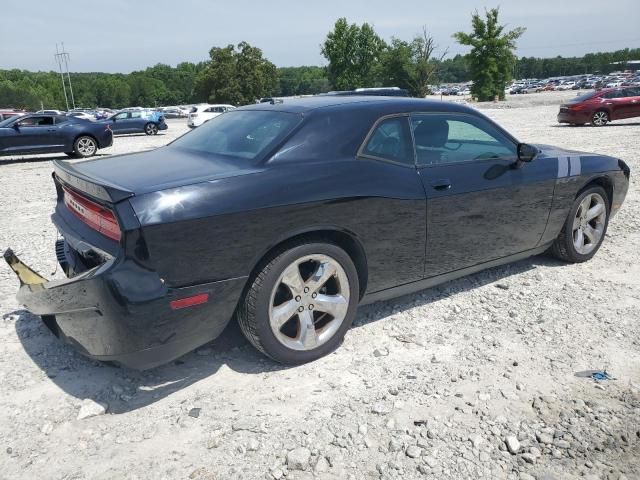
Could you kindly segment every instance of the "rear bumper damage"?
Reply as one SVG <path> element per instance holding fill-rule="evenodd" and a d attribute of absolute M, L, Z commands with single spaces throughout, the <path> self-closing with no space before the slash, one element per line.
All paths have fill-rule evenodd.
<path fill-rule="evenodd" d="M 168 288 L 156 273 L 142 268 L 132 260 L 114 258 L 92 269 L 68 279 L 48 281 L 24 263 L 9 249 L 4 254 L 4 258 L 22 283 L 16 297 L 31 313 L 38 315 L 56 336 L 74 347 L 85 356 L 102 361 L 109 361 L 142 371 L 170 361 L 217 337 L 226 326 L 231 318 L 245 282 L 244 278 L 216 282 L 181 288 Z M 207 302 L 183 308 L 176 308 L 176 300 L 197 296 L 207 297 Z"/>

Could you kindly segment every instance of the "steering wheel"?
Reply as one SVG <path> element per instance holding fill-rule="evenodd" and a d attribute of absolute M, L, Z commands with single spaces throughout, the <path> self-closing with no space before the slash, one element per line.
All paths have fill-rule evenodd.
<path fill-rule="evenodd" d="M 444 147 L 447 150 L 452 151 L 456 151 L 460 149 L 462 145 L 462 142 L 450 141 L 447 142 L 450 143 L 457 143 L 457 146 L 455 147 L 450 147 L 445 144 Z"/>

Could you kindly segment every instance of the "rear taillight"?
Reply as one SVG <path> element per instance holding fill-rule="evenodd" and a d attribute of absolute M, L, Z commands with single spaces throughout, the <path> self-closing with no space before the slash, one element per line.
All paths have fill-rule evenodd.
<path fill-rule="evenodd" d="M 64 194 L 64 203 L 69 210 L 81 220 L 93 229 L 114 240 L 119 241 L 121 237 L 121 232 L 117 221 L 112 211 L 77 194 L 63 186 Z"/>

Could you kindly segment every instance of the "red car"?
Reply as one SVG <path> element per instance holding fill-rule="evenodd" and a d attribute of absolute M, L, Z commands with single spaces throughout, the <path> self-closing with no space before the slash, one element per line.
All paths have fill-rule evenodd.
<path fill-rule="evenodd" d="M 594 126 L 604 126 L 610 121 L 635 117 L 640 117 L 640 86 L 625 87 L 604 89 L 579 96 L 560 106 L 560 110 L 557 118 L 559 123 L 581 124 L 590 123 Z"/>

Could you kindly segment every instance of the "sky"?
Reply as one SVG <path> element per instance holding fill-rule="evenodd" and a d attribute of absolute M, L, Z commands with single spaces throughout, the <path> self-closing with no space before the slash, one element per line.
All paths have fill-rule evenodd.
<path fill-rule="evenodd" d="M 449 56 L 467 52 L 466 48 L 455 43 L 451 36 L 456 31 L 469 31 L 471 12 L 500 5 L 501 21 L 509 27 L 525 26 L 528 30 L 518 42 L 517 55 L 543 57 L 580 55 L 596 51 L 610 51 L 626 48 L 640 48 L 640 0 L 502 0 L 502 4 L 468 0 L 324 0 L 320 1 L 290 0 L 251 1 L 247 0 L 47 0 L 11 1 L 5 0 L 0 18 L 0 69 L 56 70 L 54 55 L 57 43 L 63 42 L 71 58 L 70 71 L 130 72 L 160 63 L 175 65 L 182 61 L 198 62 L 207 59 L 209 48 L 246 41 L 262 49 L 266 57 L 278 66 L 325 65 L 320 46 L 338 18 L 346 17 L 350 23 L 370 23 L 385 41 L 393 37 L 410 40 L 425 26 L 442 49 L 448 49 Z"/>

